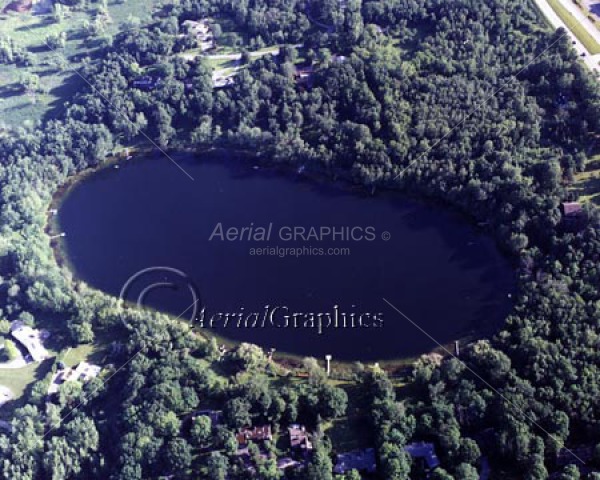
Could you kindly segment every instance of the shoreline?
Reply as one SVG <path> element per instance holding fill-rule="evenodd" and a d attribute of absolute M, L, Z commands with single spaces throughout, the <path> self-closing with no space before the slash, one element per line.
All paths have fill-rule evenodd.
<path fill-rule="evenodd" d="M 150 156 L 157 153 L 157 148 L 143 146 L 125 148 L 106 157 L 102 163 L 92 168 L 88 168 L 71 177 L 53 193 L 52 198 L 46 210 L 46 223 L 43 230 L 48 237 L 53 254 L 59 268 L 67 268 L 72 276 L 74 290 L 82 283 L 103 295 L 113 296 L 88 284 L 78 275 L 77 270 L 69 259 L 64 243 L 60 238 L 50 238 L 59 233 L 57 216 L 62 204 L 72 189 L 94 174 L 124 162 Z M 493 332 L 479 335 L 474 331 L 470 331 L 462 336 L 418 355 L 379 360 L 362 361 L 358 359 L 352 360 L 333 360 L 332 365 L 336 371 L 352 374 L 358 364 L 372 365 L 377 364 L 393 376 L 406 371 L 421 355 L 439 354 L 445 357 L 453 352 L 456 340 L 464 347 L 476 340 L 490 338 L 501 328 L 500 324 Z M 282 175 L 292 178 L 295 168 L 289 164 L 282 164 L 266 161 L 252 152 L 221 147 L 201 147 L 179 146 L 168 150 L 171 154 L 185 153 L 197 156 L 208 152 L 221 151 L 231 152 L 243 156 L 256 159 L 256 164 L 268 173 Z M 318 172 L 304 172 L 295 179 L 320 185 L 340 188 L 350 193 L 372 196 L 377 194 L 369 191 L 364 185 L 357 183 L 351 178 L 341 177 L 327 180 L 326 174 Z M 273 357 L 275 362 L 283 367 L 296 370 L 301 369 L 303 360 L 312 356 L 282 351 L 276 351 Z M 506 257 L 514 268 L 514 257 L 507 255 L 500 246 L 494 236 L 488 233 L 472 218 L 450 205 L 445 205 L 446 209 L 459 216 L 473 228 L 491 237 L 502 255 Z M 194 333 L 209 341 L 214 338 L 222 345 L 228 349 L 245 342 L 233 340 L 221 335 L 203 330 L 191 329 Z M 380 192 L 393 192 L 404 195 L 412 201 L 438 208 L 443 205 L 440 200 L 417 198 L 409 193 L 399 192 L 389 188 L 379 188 Z M 173 313 L 155 310 L 159 314 L 166 315 L 172 320 L 176 319 Z M 518 270 L 513 269 L 514 279 L 518 280 Z M 325 359 L 318 359 L 324 365 Z"/>

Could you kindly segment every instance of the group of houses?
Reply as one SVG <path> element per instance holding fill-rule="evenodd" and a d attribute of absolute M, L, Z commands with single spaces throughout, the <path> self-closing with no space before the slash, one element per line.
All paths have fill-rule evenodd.
<path fill-rule="evenodd" d="M 277 459 L 277 468 L 283 472 L 288 469 L 304 468 L 310 460 L 314 449 L 312 435 L 303 424 L 290 424 L 287 430 L 288 450 L 285 455 Z M 237 448 L 236 456 L 243 461 L 248 471 L 252 472 L 256 469 L 252 462 L 249 446 L 253 444 L 259 447 L 261 457 L 266 458 L 271 455 L 265 447 L 265 443 L 273 441 L 274 437 L 271 425 L 265 424 L 240 429 L 236 433 Z M 343 475 L 352 470 L 356 470 L 362 474 L 373 474 L 377 472 L 377 462 L 375 448 L 366 448 L 338 453 L 332 472 L 336 475 Z M 415 461 L 420 463 L 425 471 L 432 472 L 440 465 L 433 443 L 419 442 L 406 445 L 405 450 Z M 203 415 L 210 418 L 213 428 L 222 421 L 222 412 L 217 410 L 200 410 L 193 413 L 192 418 Z"/>
<path fill-rule="evenodd" d="M 293 424 L 288 427 L 289 455 L 277 459 L 277 468 L 282 471 L 292 468 L 296 468 L 303 467 L 309 459 L 313 449 L 313 445 L 308 432 L 305 426 L 297 424 Z M 251 463 L 249 452 L 249 447 L 250 443 L 256 444 L 259 448 L 263 447 L 265 442 L 274 440 L 270 424 L 240 429 L 235 436 L 238 443 L 238 448 L 236 455 L 244 461 L 249 471 L 253 471 L 254 467 Z M 261 450 L 261 456 L 267 457 L 267 453 Z"/>

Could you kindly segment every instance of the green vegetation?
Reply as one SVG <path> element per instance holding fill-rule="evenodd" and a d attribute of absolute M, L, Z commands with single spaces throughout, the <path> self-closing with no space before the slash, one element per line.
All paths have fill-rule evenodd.
<path fill-rule="evenodd" d="M 565 24 L 573 33 L 580 42 L 581 42 L 591 55 L 595 55 L 600 53 L 600 45 L 594 38 L 568 10 L 563 6 L 559 0 L 548 0 L 548 2 L 552 8 Z"/>
<path fill-rule="evenodd" d="M 20 357 L 21 356 L 18 350 L 18 349 L 13 341 L 7 338 L 4 342 L 4 352 L 8 360 L 9 361 L 14 360 Z"/>
<path fill-rule="evenodd" d="M 119 30 L 145 24 L 154 8 L 155 0 L 129 0 L 112 2 L 92 2 L 86 7 L 84 2 L 72 2 L 68 5 L 57 4 L 54 15 L 33 15 L 29 12 L 0 14 L 0 111 L 4 114 L 0 120 L 0 128 L 34 125 L 40 120 L 57 116 L 63 111 L 64 105 L 85 82 L 74 73 L 86 63 L 100 56 Z M 21 90 L 22 78 L 26 75 L 36 75 L 43 80 L 41 88 Z M 63 35 L 65 41 L 53 43 Z M 3 7 L 0 3 L 0 12 Z M 18 66 L 16 70 L 14 61 Z"/>
<path fill-rule="evenodd" d="M 584 171 L 575 175 L 574 183 L 571 187 L 574 196 L 582 202 L 591 202 L 595 205 L 600 205 L 600 155 L 594 155 L 589 160 Z"/>
<path fill-rule="evenodd" d="M 0 368 L 0 385 L 8 387 L 12 391 L 15 396 L 15 400 L 11 401 L 0 409 L 0 419 L 11 420 L 15 410 L 24 406 L 28 401 L 28 393 L 36 382 L 40 381 L 49 371 L 51 365 L 51 361 L 47 361 L 41 364 L 30 364 L 24 367 L 13 369 Z"/>
<path fill-rule="evenodd" d="M 68 95 L 71 101 L 45 118 L 41 128 L 27 127 L 0 134 L 0 317 L 52 320 L 53 346 L 70 363 L 91 356 L 104 364 L 106 380 L 65 382 L 52 402 L 46 403 L 49 376 L 59 362 L 19 376 L 22 385 L 12 384 L 28 404 L 13 411 L 13 434 L 0 434 L 0 476 L 13 479 L 116 478 L 128 480 L 163 477 L 243 480 L 248 478 L 247 461 L 254 465 L 256 479 L 282 479 L 274 458 L 287 454 L 283 435 L 290 424 L 300 422 L 312 432 L 316 450 L 304 471 L 286 473 L 287 478 L 323 480 L 332 478 L 333 452 L 362 444 L 351 437 L 360 435 L 376 449 L 381 479 L 425 478 L 424 465 L 412 460 L 403 447 L 414 441 L 432 441 L 442 464 L 434 477 L 448 479 L 475 479 L 482 454 L 504 478 L 577 478 L 572 466 L 562 467 L 555 462 L 562 446 L 599 444 L 600 359 L 598 355 L 600 218 L 592 204 L 575 223 L 561 218 L 559 205 L 576 197 L 567 184 L 585 169 L 587 148 L 600 127 L 600 92 L 566 40 L 544 29 L 531 3 L 499 0 L 420 1 L 388 0 L 297 2 L 291 0 L 242 2 L 177 0 L 162 3 L 146 27 L 124 31 L 95 47 L 89 61 L 75 63 L 92 87 L 83 83 Z M 57 189 L 79 172 L 104 164 L 111 153 L 150 140 L 162 148 L 224 147 L 256 152 L 267 163 L 304 168 L 325 178 L 349 180 L 370 190 L 395 189 L 443 202 L 483 223 L 515 260 L 521 280 L 513 311 L 495 338 L 462 347 L 461 360 L 425 355 L 395 385 L 381 369 L 357 365 L 344 383 L 332 383 L 315 359 L 306 359 L 301 369 L 308 374 L 302 381 L 269 360 L 259 347 L 243 344 L 226 352 L 165 315 L 122 308 L 117 300 L 74 281 L 69 271 L 57 264 L 45 233 L 46 209 Z M 204 59 L 181 55 L 199 46 L 182 28 L 184 20 L 206 18 L 221 26 L 228 48 L 252 51 L 283 44 L 280 55 L 248 60 L 230 85 L 213 86 L 211 64 Z M 9 72 L 19 94 L 46 95 L 45 64 L 27 65 L 29 54 L 36 55 L 41 36 L 24 48 L 4 42 L 2 73 Z M 250 446 L 244 462 L 234 434 L 248 425 L 270 425 L 276 441 Z M 55 46 L 75 54 L 83 39 L 46 30 Z M 224 419 L 207 435 L 208 425 L 193 419 L 204 408 L 222 409 Z M 107 345 L 101 353 L 93 351 L 98 342 Z"/>

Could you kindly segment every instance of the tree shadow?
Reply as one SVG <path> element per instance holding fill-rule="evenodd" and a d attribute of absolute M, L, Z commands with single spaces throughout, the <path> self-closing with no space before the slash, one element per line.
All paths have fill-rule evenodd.
<path fill-rule="evenodd" d="M 43 118 L 44 121 L 50 120 L 56 118 L 62 114 L 66 108 L 66 103 L 72 99 L 75 95 L 85 84 L 84 80 L 76 74 L 73 74 L 64 79 L 64 80 L 61 84 L 48 92 L 55 98 L 48 106 L 48 109 Z"/>
<path fill-rule="evenodd" d="M 20 86 L 16 83 L 0 86 L 0 99 L 6 99 L 21 95 L 23 93 Z"/>
<path fill-rule="evenodd" d="M 42 28 L 46 27 L 54 22 L 51 17 L 46 17 L 42 19 L 38 23 L 31 25 L 24 25 L 16 28 L 15 31 L 22 32 L 28 32 L 28 31 Z"/>

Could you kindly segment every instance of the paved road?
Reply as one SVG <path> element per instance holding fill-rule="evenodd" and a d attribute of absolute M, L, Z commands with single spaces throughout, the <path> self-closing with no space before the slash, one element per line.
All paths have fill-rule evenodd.
<path fill-rule="evenodd" d="M 577 39 L 551 7 L 546 0 L 534 0 L 546 18 L 555 29 L 563 28 L 567 31 L 573 46 L 584 62 L 591 70 L 600 69 L 598 62 L 600 61 L 600 54 L 592 56 L 589 52 Z M 565 6 L 596 40 L 600 43 L 600 32 L 592 23 L 572 2 L 572 0 L 558 0 Z M 581 57 L 582 53 L 586 55 Z"/>

